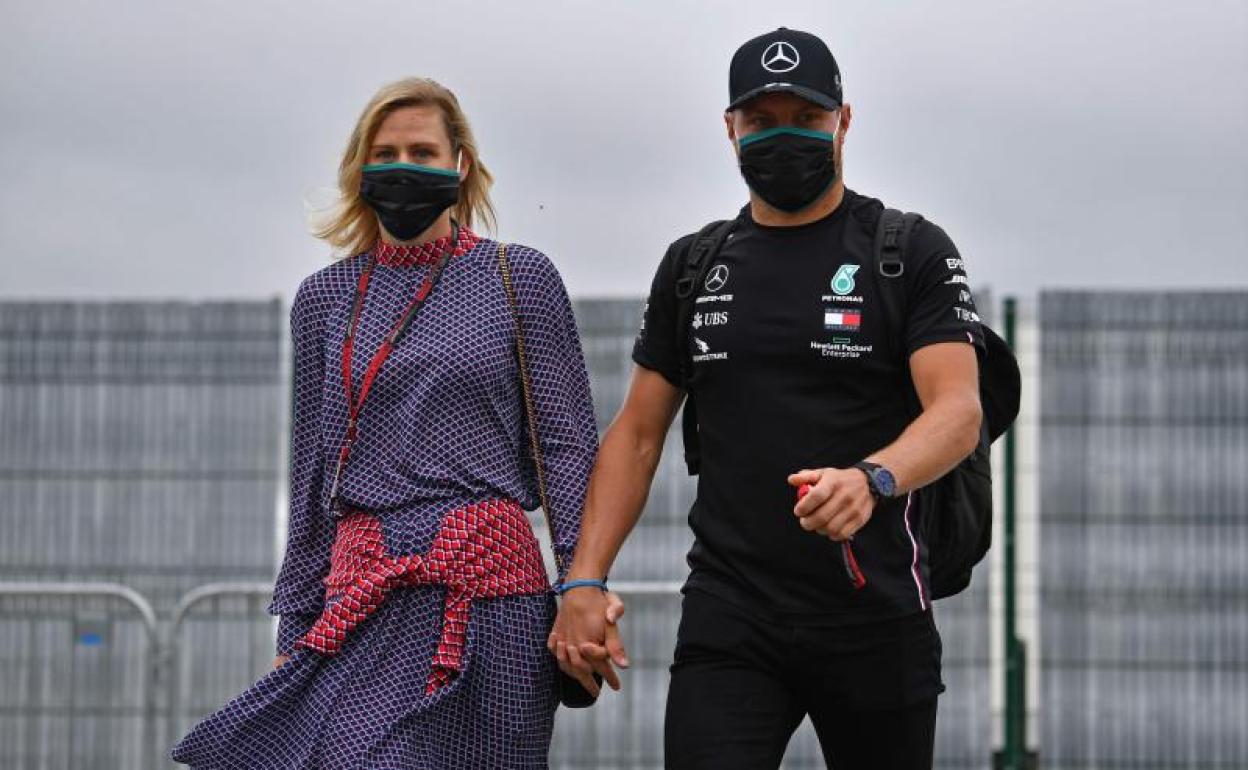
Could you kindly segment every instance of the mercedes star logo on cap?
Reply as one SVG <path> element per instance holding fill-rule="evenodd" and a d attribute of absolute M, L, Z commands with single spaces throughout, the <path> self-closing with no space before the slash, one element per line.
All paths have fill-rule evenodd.
<path fill-rule="evenodd" d="M 811 33 L 781 27 L 775 30 L 755 37 L 740 46 L 733 55 L 729 68 L 729 110 L 735 110 L 764 93 L 791 93 L 826 110 L 835 110 L 843 104 L 839 69 L 831 52 L 823 41 Z"/>
<path fill-rule="evenodd" d="M 799 55 L 795 47 L 786 41 L 776 41 L 766 48 L 762 57 L 762 66 L 771 73 L 783 73 L 791 71 L 798 66 L 800 59 Z"/>

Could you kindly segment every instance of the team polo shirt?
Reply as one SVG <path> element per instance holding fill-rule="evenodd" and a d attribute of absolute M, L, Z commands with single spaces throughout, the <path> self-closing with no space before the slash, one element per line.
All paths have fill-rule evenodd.
<path fill-rule="evenodd" d="M 857 589 L 845 568 L 840 545 L 802 528 L 792 510 L 797 497 L 786 476 L 804 468 L 849 467 L 895 440 L 916 414 L 906 361 L 914 351 L 934 343 L 953 342 L 984 346 L 962 258 L 944 230 L 928 221 L 919 222 L 911 236 L 902 278 L 906 319 L 897 331 L 887 325 L 870 251 L 870 236 L 848 228 L 873 228 L 883 204 L 847 190 L 839 208 L 821 220 L 797 227 L 770 227 L 753 222 L 747 205 L 697 291 L 688 332 L 677 335 L 677 251 L 671 247 L 656 272 L 633 353 L 633 361 L 681 387 L 681 355 L 693 360 L 689 390 L 697 400 L 702 466 L 689 520 L 696 539 L 687 557 L 691 571 L 687 585 L 794 623 L 847 624 L 890 618 L 930 607 L 926 550 L 920 532 L 918 494 L 880 502 L 868 524 L 854 538 L 851 545 L 867 583 Z"/>

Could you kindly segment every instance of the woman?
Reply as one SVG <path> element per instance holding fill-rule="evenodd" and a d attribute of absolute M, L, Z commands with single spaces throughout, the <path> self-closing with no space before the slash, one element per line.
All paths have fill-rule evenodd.
<path fill-rule="evenodd" d="M 534 535 L 522 509 L 536 509 L 539 497 L 528 439 L 513 317 L 501 278 L 498 243 L 476 235 L 472 224 L 493 221 L 489 172 L 481 162 L 471 129 L 453 93 L 431 80 L 406 79 L 383 88 L 364 109 L 340 165 L 341 205 L 317 235 L 348 256 L 303 280 L 291 308 L 294 372 L 289 541 L 269 611 L 280 616 L 276 668 L 194 729 L 173 748 L 172 758 L 197 768 L 545 768 L 557 698 L 556 663 L 545 647 L 555 607 Z M 534 249 L 514 245 L 507 250 L 529 368 L 557 561 L 567 564 L 578 535 L 582 501 L 597 447 L 597 434 L 583 355 L 566 290 L 551 261 Z"/>

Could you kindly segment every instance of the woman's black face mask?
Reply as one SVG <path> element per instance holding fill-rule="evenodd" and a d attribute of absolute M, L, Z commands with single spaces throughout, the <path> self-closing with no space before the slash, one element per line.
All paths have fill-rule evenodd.
<path fill-rule="evenodd" d="M 837 180 L 834 158 L 835 134 L 793 127 L 777 127 L 743 137 L 738 140 L 740 170 L 748 186 L 766 202 L 781 211 L 795 214 L 813 203 Z"/>
<path fill-rule="evenodd" d="M 362 199 L 372 207 L 388 233 L 398 240 L 404 241 L 412 239 L 432 226 L 441 214 L 459 200 L 460 178 L 458 171 L 406 163 L 365 164 L 360 189 Z"/>

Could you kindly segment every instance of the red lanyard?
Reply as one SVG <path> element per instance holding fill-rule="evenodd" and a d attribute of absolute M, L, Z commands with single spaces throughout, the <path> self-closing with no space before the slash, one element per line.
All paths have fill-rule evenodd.
<path fill-rule="evenodd" d="M 352 364 L 354 341 L 369 283 L 376 260 L 375 256 L 370 256 L 360 275 L 354 300 L 351 317 L 344 338 L 342 357 L 342 378 L 348 409 L 348 420 L 345 438 L 339 456 L 330 493 L 330 509 L 335 507 L 342 471 L 357 436 L 358 417 L 375 379 L 387 358 L 409 327 L 416 314 L 434 287 L 459 242 L 459 227 L 455 224 L 449 243 L 432 267 L 415 295 L 371 359 L 363 378 L 358 394 L 353 399 Z"/>

